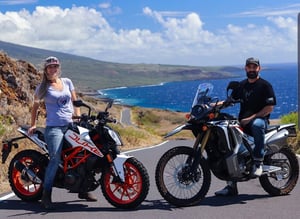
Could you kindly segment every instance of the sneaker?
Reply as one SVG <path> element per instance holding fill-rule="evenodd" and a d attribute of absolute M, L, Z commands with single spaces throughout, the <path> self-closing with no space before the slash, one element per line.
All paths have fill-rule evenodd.
<path fill-rule="evenodd" d="M 237 186 L 235 185 L 231 186 L 227 185 L 226 187 L 219 191 L 215 192 L 215 195 L 218 196 L 234 196 L 238 195 L 238 193 Z"/>
<path fill-rule="evenodd" d="M 254 165 L 253 168 L 252 175 L 257 176 L 257 177 L 261 176 L 263 172 L 263 168 L 261 164 L 257 165 Z"/>
<path fill-rule="evenodd" d="M 97 201 L 97 198 L 95 197 L 90 193 L 86 192 L 87 193 L 79 193 L 78 196 L 79 199 L 85 199 L 86 201 L 95 202 Z"/>

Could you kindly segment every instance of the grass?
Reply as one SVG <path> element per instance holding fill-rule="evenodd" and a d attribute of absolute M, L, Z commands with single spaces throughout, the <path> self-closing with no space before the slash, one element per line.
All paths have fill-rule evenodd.
<path fill-rule="evenodd" d="M 296 127 L 297 131 L 299 127 L 298 126 L 298 113 L 296 112 L 292 112 L 292 113 L 285 115 L 280 118 L 282 124 L 295 123 L 296 125 Z"/>

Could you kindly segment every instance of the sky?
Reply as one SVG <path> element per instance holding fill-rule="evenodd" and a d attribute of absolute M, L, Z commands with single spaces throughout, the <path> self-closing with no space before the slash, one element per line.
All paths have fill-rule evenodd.
<path fill-rule="evenodd" d="M 249 57 L 258 57 L 261 63 L 272 63 L 297 62 L 298 13 L 300 12 L 300 0 L 253 0 L 249 1 L 239 0 L 124 0 L 79 0 L 75 1 L 63 0 L 0 0 L 0 40 L 17 44 L 89 57 L 103 61 L 125 63 L 168 64 L 201 66 L 244 65 L 245 59 Z"/>

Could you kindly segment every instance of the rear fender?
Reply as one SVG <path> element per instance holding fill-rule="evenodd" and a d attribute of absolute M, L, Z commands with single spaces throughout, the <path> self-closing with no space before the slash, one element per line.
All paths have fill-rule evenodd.
<path fill-rule="evenodd" d="M 18 140 L 26 138 L 25 136 L 20 136 L 22 137 L 18 137 L 9 139 L 2 141 L 2 151 L 1 149 L 2 155 L 2 163 L 3 165 L 6 161 L 13 147 L 17 149 L 19 146 L 17 142 L 15 141 L 19 141 Z"/>
<path fill-rule="evenodd" d="M 266 143 L 269 149 L 271 149 L 272 152 L 275 152 L 279 150 L 279 149 L 287 144 L 287 139 L 289 134 L 288 130 L 284 129 L 281 129 L 281 130 L 277 132 L 268 138 Z"/>
<path fill-rule="evenodd" d="M 293 123 L 289 123 L 291 124 L 284 124 L 279 126 L 279 130 L 286 129 L 288 132 L 288 137 L 297 137 L 296 125 Z"/>

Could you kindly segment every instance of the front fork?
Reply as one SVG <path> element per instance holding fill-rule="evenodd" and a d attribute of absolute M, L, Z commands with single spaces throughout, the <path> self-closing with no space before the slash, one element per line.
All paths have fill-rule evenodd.
<path fill-rule="evenodd" d="M 118 154 L 116 158 L 111 162 L 114 173 L 121 181 L 121 182 L 125 182 L 125 176 L 124 167 L 124 163 L 125 163 L 127 159 L 131 158 L 133 156 L 129 156 L 124 154 Z"/>
<path fill-rule="evenodd" d="M 203 153 L 208 140 L 210 135 L 211 129 L 208 129 L 205 133 L 201 133 L 201 132 L 198 133 L 195 141 L 193 146 L 194 152 L 193 157 L 189 157 L 187 162 L 190 164 L 191 163 L 192 170 L 197 170 L 198 165 L 200 161 L 203 157 Z M 200 144 L 200 148 L 199 146 Z"/>

